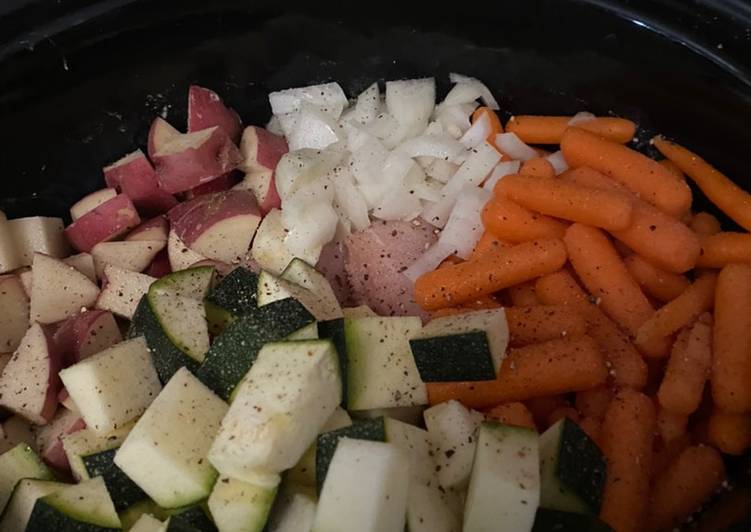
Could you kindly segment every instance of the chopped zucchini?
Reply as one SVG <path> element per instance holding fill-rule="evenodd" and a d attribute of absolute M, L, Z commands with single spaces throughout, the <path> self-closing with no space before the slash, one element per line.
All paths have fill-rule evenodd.
<path fill-rule="evenodd" d="M 223 532 L 262 532 L 267 522 L 277 491 L 276 487 L 268 488 L 255 485 L 225 476 L 220 476 L 216 483 L 208 500 L 208 506 L 212 517 L 218 528 Z"/>
<path fill-rule="evenodd" d="M 217 337 L 206 355 L 206 359 L 197 372 L 198 378 L 225 400 L 230 398 L 233 391 L 254 363 L 259 352 L 264 344 L 279 341 L 298 330 L 315 322 L 314 317 L 297 301 L 290 297 L 259 308 L 255 313 L 242 316 L 228 326 L 221 335 Z"/>
<path fill-rule="evenodd" d="M 21 443 L 10 450 L 0 455 L 0 512 L 5 507 L 18 481 L 24 478 L 28 478 L 46 480 L 53 480 L 53 476 L 51 472 L 27 443 Z"/>
<path fill-rule="evenodd" d="M 216 532 L 217 528 L 209 516 L 204 504 L 196 504 L 186 508 L 182 508 L 172 512 L 167 522 L 166 532 Z"/>
<path fill-rule="evenodd" d="M 135 424 L 135 420 L 109 434 L 102 436 L 87 428 L 62 436 L 63 447 L 74 477 L 78 481 L 90 479 L 82 457 L 88 455 L 116 448 L 120 446 L 129 432 Z"/>
<path fill-rule="evenodd" d="M 54 492 L 65 486 L 65 484 L 49 480 L 27 479 L 22 479 L 17 483 L 12 495 L 0 519 L 0 531 L 25 531 L 34 506 L 37 500 Z"/>
<path fill-rule="evenodd" d="M 143 490 L 128 477 L 114 462 L 114 458 L 116 453 L 116 449 L 112 449 L 81 457 L 89 477 L 90 478 L 101 476 L 114 503 L 116 510 L 120 511 L 124 510 L 139 501 L 147 497 Z"/>
<path fill-rule="evenodd" d="M 430 321 L 409 341 L 421 378 L 427 382 L 489 380 L 494 379 L 505 355 L 509 337 L 507 321 L 503 309 L 490 309 L 437 318 Z"/>
<path fill-rule="evenodd" d="M 369 318 L 348 318 L 344 320 L 344 329 L 346 348 L 348 409 L 356 410 L 408 406 L 415 406 L 427 404 L 427 393 L 426 388 L 420 377 L 409 347 L 409 339 L 421 329 L 421 322 L 419 317 L 373 317 Z"/>
<path fill-rule="evenodd" d="M 168 524 L 156 518 L 150 514 L 145 513 L 141 515 L 137 521 L 128 530 L 131 532 L 165 532 L 167 528 Z"/>
<path fill-rule="evenodd" d="M 538 508 L 532 532 L 613 532 L 613 529 L 595 516 L 576 513 L 565 512 L 543 508 Z"/>
<path fill-rule="evenodd" d="M 540 480 L 539 471 L 538 435 L 534 430 L 491 422 L 485 422 L 480 425 L 474 461 L 465 506 L 463 532 L 483 532 L 491 530 L 501 532 L 516 532 L 522 530 L 531 530 L 539 503 Z"/>
<path fill-rule="evenodd" d="M 285 337 L 285 340 L 293 341 L 300 340 L 314 340 L 319 339 L 318 328 L 318 322 L 313 322 L 307 325 Z"/>
<path fill-rule="evenodd" d="M 178 508 L 200 501 L 209 495 L 218 474 L 207 460 L 207 453 L 227 409 L 227 405 L 189 372 L 186 368 L 181 368 L 172 378 L 138 421 L 115 454 L 114 463 L 159 505 L 164 508 Z"/>
<path fill-rule="evenodd" d="M 220 472 L 251 483 L 258 483 L 257 473 L 276 475 L 296 464 L 339 404 L 341 396 L 341 388 L 337 357 L 333 344 L 326 339 L 265 344 L 248 373 L 239 386 L 235 399 L 221 424 L 221 428 L 211 448 L 209 459 Z"/>
<path fill-rule="evenodd" d="M 243 267 L 237 267 L 211 290 L 205 300 L 207 316 L 212 332 L 218 334 L 230 323 L 239 317 L 254 313 L 258 307 L 256 295 L 258 283 L 258 275 Z"/>
<path fill-rule="evenodd" d="M 342 317 L 341 308 L 332 308 L 326 302 L 319 299 L 318 295 L 307 289 L 294 283 L 278 277 L 266 271 L 261 271 L 258 277 L 257 298 L 258 306 L 261 307 L 279 300 L 292 297 L 300 301 L 317 320 L 325 321 Z"/>
<path fill-rule="evenodd" d="M 562 419 L 546 430 L 540 438 L 541 480 L 541 507 L 566 512 L 590 514 L 595 515 L 599 514 L 606 473 L 606 464 L 600 449 L 578 425 L 567 417 Z"/>
<path fill-rule="evenodd" d="M 97 477 L 74 485 L 67 485 L 37 500 L 33 508 L 27 528 L 27 532 L 48 532 L 53 530 L 57 532 L 83 532 L 116 529 L 121 529 L 121 522 L 117 514 L 102 477 Z"/>
<path fill-rule="evenodd" d="M 361 306 L 344 308 L 342 309 L 343 317 L 348 318 L 377 317 L 377 315 L 369 306 L 365 305 L 359 305 Z"/>
<path fill-rule="evenodd" d="M 177 271 L 164 276 L 152 284 L 152 286 L 156 293 L 178 296 L 202 301 L 210 289 L 214 276 L 215 270 L 213 266 L 200 266 Z"/>
<path fill-rule="evenodd" d="M 307 486 L 299 486 L 292 484 L 285 484 L 277 496 L 267 527 L 267 532 L 310 532 L 316 512 L 316 497 L 314 488 Z"/>
<path fill-rule="evenodd" d="M 294 258 L 285 269 L 281 275 L 281 278 L 304 288 L 311 292 L 318 300 L 318 305 L 321 309 L 322 319 L 333 319 L 343 317 L 342 309 L 334 292 L 328 280 L 319 272 L 315 268 L 299 258 Z"/>

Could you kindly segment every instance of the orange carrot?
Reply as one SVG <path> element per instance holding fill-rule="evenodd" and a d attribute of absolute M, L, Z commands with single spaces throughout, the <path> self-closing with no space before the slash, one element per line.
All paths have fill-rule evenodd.
<path fill-rule="evenodd" d="M 525 400 L 534 397 L 585 390 L 604 383 L 607 376 L 605 365 L 596 343 L 589 336 L 583 336 L 576 339 L 561 339 L 510 350 L 503 362 L 497 379 L 490 381 L 427 383 L 430 404 L 436 404 L 455 399 L 472 408 L 485 408 L 505 402 Z"/>
<path fill-rule="evenodd" d="M 678 297 L 655 312 L 637 331 L 635 343 L 642 351 L 652 356 L 665 356 L 669 353 L 651 351 L 651 347 L 658 343 L 660 339 L 666 338 L 694 321 L 702 314 L 710 310 L 714 303 L 714 295 L 717 278 L 716 274 L 707 274 L 697 280 Z"/>
<path fill-rule="evenodd" d="M 731 491 L 724 492 L 717 502 L 702 512 L 698 519 L 698 527 L 692 528 L 692 532 L 713 532 L 731 530 L 733 526 L 738 524 L 748 517 L 748 509 L 751 508 L 751 484 L 737 483 Z"/>
<path fill-rule="evenodd" d="M 751 449 L 751 413 L 731 413 L 715 408 L 712 413 L 709 422 L 709 432 L 708 436 L 711 443 L 725 454 L 740 455 Z"/>
<path fill-rule="evenodd" d="M 669 159 L 663 159 L 658 161 L 660 164 L 681 180 L 685 180 L 685 176 L 681 170 L 674 162 Z"/>
<path fill-rule="evenodd" d="M 629 339 L 614 322 L 607 317 L 598 307 L 588 302 L 587 296 L 568 272 L 560 271 L 540 278 L 536 284 L 536 293 L 543 303 L 549 305 L 567 305 L 574 306 L 586 318 L 588 325 L 588 332 L 598 343 L 606 358 L 613 384 L 639 389 L 643 388 L 647 381 L 647 368 L 646 364 Z"/>
<path fill-rule="evenodd" d="M 731 232 L 718 232 L 718 233 L 704 237 L 701 242 L 701 252 L 697 262 L 697 267 L 708 268 L 721 268 L 731 263 L 751 263 L 751 234 L 747 233 Z"/>
<path fill-rule="evenodd" d="M 659 137 L 653 139 L 653 143 L 662 154 L 671 160 L 686 174 L 694 181 L 711 202 L 746 230 L 751 230 L 751 195 L 733 182 L 726 176 L 697 155 L 683 147 Z"/>
<path fill-rule="evenodd" d="M 579 423 L 579 415 L 578 411 L 574 408 L 570 406 L 562 406 L 555 409 L 549 416 L 547 422 L 547 426 L 551 426 L 557 422 L 561 419 L 568 417 L 572 421 Z"/>
<path fill-rule="evenodd" d="M 656 416 L 657 431 L 664 443 L 669 443 L 675 439 L 687 434 L 688 415 L 671 412 L 663 408 L 657 408 L 657 418 Z"/>
<path fill-rule="evenodd" d="M 516 175 L 510 175 L 498 182 L 493 193 L 497 195 L 506 196 L 516 203 L 533 211 L 555 217 L 613 230 L 622 230 L 630 226 L 631 222 L 632 201 L 626 195 L 596 188 L 583 186 L 558 179 Z"/>
<path fill-rule="evenodd" d="M 475 259 L 480 257 L 486 253 L 501 248 L 507 248 L 512 246 L 503 242 L 496 238 L 492 233 L 485 231 L 473 250 L 471 258 Z"/>
<path fill-rule="evenodd" d="M 564 395 L 550 395 L 535 397 L 528 399 L 524 402 L 526 406 L 532 414 L 536 424 L 539 428 L 543 430 L 547 428 L 547 421 L 551 413 L 560 406 L 564 406 L 568 403 Z"/>
<path fill-rule="evenodd" d="M 666 530 L 678 526 L 704 503 L 721 484 L 725 477 L 724 463 L 720 454 L 713 448 L 706 446 L 693 446 L 685 449 L 665 472 L 656 480 L 652 493 L 647 524 L 648 530 Z"/>
<path fill-rule="evenodd" d="M 586 333 L 587 325 L 586 321 L 581 313 L 561 305 L 541 305 L 537 304 L 533 306 L 517 306 L 505 308 L 506 317 L 509 329 L 510 339 L 509 343 L 513 347 L 518 347 L 560 338 L 575 338 Z"/>
<path fill-rule="evenodd" d="M 683 434 L 666 443 L 659 439 L 655 438 L 655 445 L 652 462 L 652 474 L 651 476 L 653 481 L 662 475 L 685 449 L 691 445 L 691 436 L 687 433 Z"/>
<path fill-rule="evenodd" d="M 576 408 L 583 417 L 588 417 L 603 418 L 612 399 L 612 392 L 610 388 L 606 386 L 601 386 L 580 392 L 576 393 Z"/>
<path fill-rule="evenodd" d="M 529 210 L 506 198 L 494 197 L 487 203 L 482 212 L 482 219 L 485 229 L 500 240 L 517 243 L 524 242 L 538 238 L 561 238 L 565 232 L 566 225 L 552 218 Z"/>
<path fill-rule="evenodd" d="M 676 179 L 674 175 L 657 162 L 634 150 L 616 143 L 608 141 L 594 134 L 579 128 L 568 128 L 561 141 L 561 149 L 569 165 L 574 168 L 586 166 L 603 173 L 628 187 L 633 192 L 637 194 L 644 200 L 656 206 L 668 214 L 679 218 L 689 210 L 691 203 L 691 192 L 686 183 Z"/>
<path fill-rule="evenodd" d="M 713 332 L 713 358 L 711 378 L 712 395 L 717 407 L 732 412 L 746 412 L 751 410 L 751 352 L 751 265 L 731 264 L 721 270 L 717 280 L 715 299 L 715 320 Z"/>
<path fill-rule="evenodd" d="M 529 307 L 539 305 L 539 301 L 535 294 L 534 286 L 534 282 L 528 281 L 508 288 L 508 293 L 514 306 Z"/>
<path fill-rule="evenodd" d="M 669 411 L 685 415 L 691 414 L 697 410 L 701 401 L 705 384 L 709 376 L 711 366 L 712 326 L 711 316 L 705 313 L 692 327 L 682 330 L 675 343 L 661 384 L 658 393 L 659 402 L 663 408 Z"/>
<path fill-rule="evenodd" d="M 701 238 L 713 235 L 721 231 L 721 226 L 719 220 L 714 216 L 705 212 L 699 212 L 693 216 L 689 227 Z"/>
<path fill-rule="evenodd" d="M 520 115 L 512 117 L 506 125 L 507 131 L 515 133 L 523 141 L 530 144 L 560 144 L 566 130 L 572 117 L 564 116 L 546 116 Z M 589 121 L 577 123 L 576 127 L 581 128 L 607 138 L 613 142 L 624 143 L 630 142 L 634 135 L 637 126 L 631 121 L 626 119 L 609 117 L 600 117 Z"/>
<path fill-rule="evenodd" d="M 542 178 L 554 178 L 556 174 L 555 170 L 550 162 L 546 159 L 542 157 L 537 157 L 528 160 L 523 163 L 519 171 L 519 174 L 526 176 Z"/>
<path fill-rule="evenodd" d="M 594 417 L 582 417 L 579 421 L 579 425 L 582 430 L 599 446 L 600 444 L 600 440 L 602 424 L 602 419 Z"/>
<path fill-rule="evenodd" d="M 426 273 L 417 279 L 414 289 L 415 300 L 427 311 L 461 304 L 552 272 L 560 268 L 566 260 L 566 251 L 562 241 L 555 239 L 530 241 L 507 249 L 498 250 L 480 258 Z"/>
<path fill-rule="evenodd" d="M 700 252 L 700 243 L 696 234 L 686 225 L 633 195 L 626 187 L 590 168 L 583 167 L 565 172 L 561 177 L 562 180 L 583 186 L 603 189 L 614 193 L 621 192 L 632 200 L 632 223 L 625 229 L 611 232 L 617 239 L 656 265 L 672 272 L 682 273 L 694 267 Z"/>
<path fill-rule="evenodd" d="M 642 531 L 648 505 L 653 439 L 655 428 L 655 415 L 653 403 L 647 396 L 630 389 L 623 389 L 616 394 L 608 409 L 603 422 L 600 439 L 607 464 L 607 474 L 605 488 L 603 494 L 600 518 L 619 532 Z"/>
<path fill-rule="evenodd" d="M 487 141 L 495 146 L 495 139 L 498 134 L 504 133 L 504 129 L 500 120 L 496 112 L 489 108 L 484 106 L 480 106 L 472 113 L 472 123 L 476 122 L 482 115 L 486 115 L 490 123 L 491 129 L 486 139 Z"/>
<path fill-rule="evenodd" d="M 574 224 L 567 230 L 564 240 L 569 257 L 576 272 L 591 294 L 600 301 L 600 308 L 628 331 L 635 334 L 639 327 L 651 317 L 654 311 L 651 305 L 627 270 L 623 262 L 608 239 L 600 230 L 580 224 Z"/>
<path fill-rule="evenodd" d="M 631 274 L 646 294 L 662 302 L 668 302 L 674 299 L 684 292 L 690 284 L 687 278 L 682 275 L 666 271 L 657 267 L 639 255 L 634 254 L 624 258 L 624 263 Z"/>
<path fill-rule="evenodd" d="M 512 402 L 500 404 L 487 411 L 485 415 L 486 419 L 500 422 L 505 424 L 529 428 L 533 430 L 537 430 L 532 414 L 522 402 Z"/>
<path fill-rule="evenodd" d="M 501 308 L 503 306 L 492 296 L 482 296 L 458 306 L 439 309 L 431 313 L 431 317 L 434 318 L 465 313 L 478 310 Z"/>

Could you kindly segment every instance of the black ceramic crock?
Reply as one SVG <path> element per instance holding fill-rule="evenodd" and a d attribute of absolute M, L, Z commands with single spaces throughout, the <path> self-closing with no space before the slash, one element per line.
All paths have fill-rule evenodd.
<path fill-rule="evenodd" d="M 0 208 L 10 217 L 39 214 L 67 216 L 67 207 L 84 194 L 102 186 L 101 167 L 143 144 L 153 116 L 163 113 L 177 126 L 185 123 L 187 86 L 193 82 L 216 89 L 249 123 L 265 123 L 270 113 L 266 97 L 268 91 L 336 79 L 352 96 L 375 80 L 434 75 L 445 92 L 449 71 L 476 76 L 489 84 L 506 113 L 570 114 L 582 110 L 631 118 L 642 127 L 636 145 L 649 152 L 648 139 L 658 131 L 697 151 L 744 186 L 751 189 L 751 2 L 740 0 L 709 1 L 495 0 L 480 2 L 309 2 L 251 0 L 5 0 L 0 3 Z M 743 458 L 727 462 L 736 491 L 723 494 L 701 523 L 702 530 L 751 529 L 731 501 L 746 492 L 747 507 L 751 498 L 748 476 L 749 460 Z M 699 205 L 715 211 L 697 194 Z"/>

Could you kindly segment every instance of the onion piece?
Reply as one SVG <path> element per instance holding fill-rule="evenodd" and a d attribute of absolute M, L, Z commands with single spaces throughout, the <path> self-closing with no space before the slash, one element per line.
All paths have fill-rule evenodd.
<path fill-rule="evenodd" d="M 279 117 L 273 114 L 271 118 L 265 128 L 270 132 L 278 136 L 284 136 L 284 130 L 282 129 Z"/>
<path fill-rule="evenodd" d="M 338 165 L 342 158 L 342 153 L 328 150 L 321 150 L 305 149 L 287 153 L 282 156 L 275 170 L 275 182 L 278 193 L 283 202 L 292 196 L 299 189 L 329 173 L 332 169 Z"/>
<path fill-rule="evenodd" d="M 462 105 L 446 105 L 442 104 L 436 110 L 435 116 L 437 121 L 441 124 L 445 131 L 452 136 L 458 139 L 471 127 L 470 119 L 471 111 L 468 114 Z"/>
<path fill-rule="evenodd" d="M 510 132 L 496 135 L 496 145 L 500 151 L 515 160 L 527 161 L 527 160 L 538 157 L 538 153 L 534 149 L 523 142 L 519 138 L 515 133 Z"/>
<path fill-rule="evenodd" d="M 455 84 L 446 96 L 443 102 L 446 105 L 456 105 L 474 102 L 482 96 L 482 93 L 480 89 L 476 84 L 459 82 Z"/>
<path fill-rule="evenodd" d="M 353 119 L 364 125 L 373 121 L 380 112 L 381 108 L 381 102 L 378 84 L 377 82 L 371 85 L 360 94 L 357 98 L 355 106 L 351 115 L 351 119 Z"/>
<path fill-rule="evenodd" d="M 332 179 L 334 191 L 334 206 L 349 220 L 356 230 L 362 230 L 366 228 L 370 225 L 370 221 L 368 213 L 368 206 L 362 194 L 355 185 L 353 177 L 348 165 L 336 167 L 332 172 Z"/>
<path fill-rule="evenodd" d="M 574 126 L 578 124 L 591 121 L 597 118 L 595 115 L 589 112 L 583 111 L 584 112 L 579 112 L 574 115 L 568 122 L 568 126 Z"/>
<path fill-rule="evenodd" d="M 472 151 L 470 155 L 444 187 L 441 193 L 441 199 L 436 203 L 429 206 L 425 211 L 423 216 L 427 222 L 440 227 L 444 226 L 459 194 L 468 185 L 479 186 L 500 160 L 501 155 L 490 143 L 484 142 Z"/>
<path fill-rule="evenodd" d="M 435 106 L 435 80 L 431 78 L 392 81 L 386 82 L 386 106 L 390 115 L 396 119 L 398 123 L 418 133 L 425 129 L 432 114 Z"/>
<path fill-rule="evenodd" d="M 439 266 L 444 259 L 451 255 L 452 251 L 444 244 L 438 242 L 434 244 L 402 273 L 409 278 L 414 283 L 420 277 L 426 273 L 433 271 Z"/>
<path fill-rule="evenodd" d="M 287 135 L 289 150 L 292 151 L 307 148 L 322 150 L 339 141 L 338 133 L 340 129 L 334 120 L 316 107 L 303 102 L 297 120 L 289 135 Z"/>
<path fill-rule="evenodd" d="M 454 139 L 449 135 L 444 134 L 442 135 L 423 135 L 409 139 L 401 143 L 396 149 L 410 157 L 428 156 L 440 159 L 450 159 L 454 157 L 465 150 L 465 146 L 460 142 Z"/>
<path fill-rule="evenodd" d="M 492 196 L 491 192 L 475 186 L 467 186 L 460 194 L 453 208 L 445 227 L 440 235 L 439 240 L 445 247 L 451 249 L 451 254 L 455 254 L 461 258 L 468 259 L 484 231 L 481 215 L 482 209 Z"/>
<path fill-rule="evenodd" d="M 484 141 L 491 134 L 492 127 L 487 113 L 482 113 L 479 119 L 475 121 L 459 140 L 459 142 L 469 149 L 474 148 Z"/>
<path fill-rule="evenodd" d="M 426 171 L 427 174 L 434 179 L 443 183 L 448 182 L 454 175 L 458 171 L 459 165 L 452 162 L 441 159 L 436 159 L 429 167 Z"/>
<path fill-rule="evenodd" d="M 486 106 L 493 110 L 499 110 L 500 108 L 497 101 L 487 86 L 478 79 L 466 76 L 456 73 L 450 73 L 449 79 L 453 83 L 463 83 L 470 84 L 476 87 L 480 94 L 480 98 Z"/>
<path fill-rule="evenodd" d="M 559 175 L 569 169 L 569 167 L 564 157 L 562 152 L 559 150 L 545 157 L 545 158 L 553 167 L 555 171 L 556 175 Z"/>
<path fill-rule="evenodd" d="M 343 110 L 349 103 L 343 90 L 337 82 L 288 89 L 270 93 L 268 98 L 272 109 L 272 113 L 276 115 L 286 114 L 299 111 L 304 101 L 319 108 L 324 112 L 335 119 L 339 118 Z"/>
<path fill-rule="evenodd" d="M 322 247 L 332 239 L 335 235 L 339 219 L 333 207 L 327 202 L 288 202 L 282 211 L 282 223 L 287 232 L 284 243 L 288 250 L 293 254 L 311 264 L 317 263 Z"/>
<path fill-rule="evenodd" d="M 498 163 L 490 175 L 483 184 L 484 189 L 492 192 L 497 182 L 507 175 L 517 174 L 521 166 L 521 162 L 517 160 L 518 161 L 507 161 Z"/>

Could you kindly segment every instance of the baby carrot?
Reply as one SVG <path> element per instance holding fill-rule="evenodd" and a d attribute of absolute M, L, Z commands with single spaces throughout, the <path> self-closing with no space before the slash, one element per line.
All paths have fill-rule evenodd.
<path fill-rule="evenodd" d="M 628 331 L 635 334 L 639 327 L 653 315 L 654 309 L 628 271 L 607 237 L 598 229 L 575 223 L 567 230 L 564 240 L 571 262 L 577 274 L 590 293 L 600 301 L 600 308 Z"/>
<path fill-rule="evenodd" d="M 579 415 L 578 411 L 574 408 L 570 406 L 560 406 L 552 411 L 548 418 L 547 423 L 547 427 L 551 426 L 560 420 L 567 417 L 572 421 L 579 423 Z"/>
<path fill-rule="evenodd" d="M 415 300 L 426 310 L 433 310 L 465 303 L 477 298 L 532 279 L 559 269 L 566 262 L 566 251 L 562 241 L 556 239 L 536 240 L 490 253 L 479 259 L 469 261 L 426 273 L 417 279 L 414 289 Z"/>
<path fill-rule="evenodd" d="M 546 423 L 551 413 L 559 407 L 568 404 L 565 395 L 560 394 L 535 397 L 531 398 L 524 401 L 526 406 L 532 414 L 536 424 L 539 428 L 543 430 L 547 427 Z"/>
<path fill-rule="evenodd" d="M 556 174 L 555 170 L 550 162 L 546 158 L 538 157 L 525 161 L 522 165 L 519 171 L 519 174 L 527 176 L 545 178 L 554 178 Z"/>
<path fill-rule="evenodd" d="M 472 113 L 472 123 L 476 122 L 482 115 L 486 115 L 489 121 L 491 128 L 490 134 L 485 138 L 491 144 L 495 145 L 495 139 L 498 134 L 505 133 L 501 122 L 497 114 L 489 108 L 484 106 L 480 106 Z"/>
<path fill-rule="evenodd" d="M 644 352 L 652 356 L 663 356 L 668 354 L 650 351 L 650 346 L 654 345 L 662 338 L 666 338 L 694 321 L 702 314 L 710 310 L 714 303 L 714 295 L 717 276 L 713 274 L 707 274 L 697 280 L 678 297 L 657 310 L 637 331 L 635 341 L 636 345 Z"/>
<path fill-rule="evenodd" d="M 564 116 L 546 116 L 520 115 L 512 117 L 506 125 L 507 131 L 516 133 L 519 138 L 528 144 L 559 144 L 567 128 L 572 117 Z M 600 117 L 584 122 L 579 122 L 576 126 L 618 143 L 629 143 L 635 134 L 636 126 L 632 121 L 620 118 L 608 117 Z"/>
<path fill-rule="evenodd" d="M 678 337 L 673 347 L 662 382 L 658 391 L 658 398 L 661 405 L 666 410 L 677 413 L 687 415 L 696 411 L 701 401 L 703 392 L 711 367 L 712 324 L 710 314 L 705 314 L 691 327 L 683 330 Z"/>
<path fill-rule="evenodd" d="M 481 217 L 486 230 L 500 240 L 517 243 L 524 242 L 538 238 L 562 238 L 565 231 L 566 225 L 550 217 L 530 211 L 507 198 L 499 197 L 493 197 L 484 207 Z"/>
<path fill-rule="evenodd" d="M 583 391 L 577 393 L 575 403 L 578 411 L 584 417 L 588 417 L 603 418 L 612 399 L 612 390 L 607 386 L 600 386 L 598 387 Z"/>
<path fill-rule="evenodd" d="M 575 339 L 561 339 L 510 350 L 503 362 L 497 379 L 490 381 L 427 383 L 430 404 L 436 404 L 455 399 L 472 408 L 486 408 L 505 402 L 526 400 L 533 397 L 572 392 L 588 389 L 604 383 L 607 375 L 604 361 L 594 340 L 586 335 Z"/>
<path fill-rule="evenodd" d="M 522 402 L 511 402 L 500 404 L 487 411 L 485 415 L 486 419 L 500 422 L 505 424 L 529 428 L 533 430 L 537 430 L 532 414 Z"/>
<path fill-rule="evenodd" d="M 632 223 L 625 229 L 611 232 L 615 237 L 633 250 L 660 267 L 676 273 L 682 273 L 694 267 L 700 250 L 700 244 L 696 234 L 680 221 L 664 213 L 652 205 L 641 200 L 635 196 L 624 186 L 594 170 L 583 167 L 565 172 L 561 177 L 562 180 L 576 184 L 626 194 L 631 198 L 633 204 L 632 211 Z"/>
<path fill-rule="evenodd" d="M 568 164 L 575 168 L 586 166 L 603 173 L 629 188 L 633 192 L 672 216 L 681 217 L 689 210 L 691 203 L 691 192 L 686 183 L 677 180 L 673 174 L 655 161 L 638 152 L 627 147 L 604 139 L 594 134 L 579 128 L 568 128 L 561 141 L 561 149 Z"/>
<path fill-rule="evenodd" d="M 653 403 L 647 396 L 630 389 L 623 389 L 616 394 L 608 409 L 603 422 L 600 439 L 607 464 L 607 474 L 600 515 L 601 519 L 619 532 L 637 532 L 642 530 L 648 507 L 653 439 L 655 428 L 655 413 Z"/>
<path fill-rule="evenodd" d="M 681 170 L 674 162 L 669 159 L 663 159 L 658 161 L 660 164 L 681 180 L 685 180 L 685 176 Z"/>
<path fill-rule="evenodd" d="M 690 284 L 688 280 L 685 276 L 660 269 L 639 255 L 633 254 L 623 259 L 628 270 L 646 294 L 662 302 L 669 302 L 677 297 L 686 290 Z"/>
<path fill-rule="evenodd" d="M 701 238 L 716 234 L 721 231 L 721 226 L 719 220 L 714 216 L 705 212 L 699 212 L 693 216 L 689 227 Z"/>
<path fill-rule="evenodd" d="M 431 318 L 453 315 L 479 310 L 500 308 L 503 306 L 492 296 L 482 296 L 458 306 L 439 309 L 431 313 Z"/>
<path fill-rule="evenodd" d="M 581 186 L 564 180 L 516 175 L 509 175 L 497 183 L 494 191 L 496 195 L 505 196 L 520 205 L 534 211 L 551 216 L 604 228 L 610 230 L 622 230 L 630 226 L 631 222 L 632 201 L 625 195 L 591 187 Z"/>
<path fill-rule="evenodd" d="M 751 234 L 747 233 L 733 232 L 718 232 L 718 233 L 704 237 L 701 242 L 701 252 L 697 262 L 697 267 L 708 268 L 721 268 L 731 263 L 751 263 Z"/>
<path fill-rule="evenodd" d="M 560 338 L 574 338 L 585 334 L 588 325 L 581 313 L 561 305 L 537 305 L 533 306 L 517 306 L 505 308 L 505 312 L 509 330 L 510 338 L 509 342 L 512 347 L 518 347 Z"/>
<path fill-rule="evenodd" d="M 731 413 L 715 408 L 712 412 L 709 422 L 708 435 L 709 441 L 723 453 L 735 455 L 741 455 L 751 448 L 751 413 Z"/>
<path fill-rule="evenodd" d="M 751 230 L 751 195 L 733 182 L 726 176 L 694 153 L 679 145 L 658 137 L 653 139 L 653 143 L 662 154 L 674 162 L 685 173 L 692 179 L 711 202 L 746 230 Z"/>
<path fill-rule="evenodd" d="M 511 301 L 514 306 L 525 307 L 529 307 L 539 305 L 539 301 L 535 294 L 534 284 L 531 280 L 508 288 L 508 293 L 510 297 Z"/>
<path fill-rule="evenodd" d="M 709 446 L 693 446 L 685 449 L 665 472 L 657 478 L 653 488 L 647 521 L 647 530 L 668 530 L 678 526 L 704 503 L 720 485 L 725 477 L 724 463 L 719 452 Z"/>
<path fill-rule="evenodd" d="M 542 277 L 536 282 L 536 293 L 545 305 L 573 305 L 587 320 L 588 332 L 598 343 L 606 358 L 613 384 L 640 389 L 647 383 L 647 365 L 625 333 L 596 306 L 588 302 L 587 296 L 568 272 L 562 270 Z"/>
<path fill-rule="evenodd" d="M 492 233 L 485 231 L 476 245 L 472 253 L 471 258 L 478 258 L 487 252 L 506 247 L 511 247 L 511 245 L 503 242 L 496 238 Z"/>
<path fill-rule="evenodd" d="M 731 264 L 721 270 L 716 283 L 715 304 L 715 320 L 713 332 L 713 357 L 711 377 L 712 395 L 717 407 L 730 412 L 751 412 L 751 364 L 751 289 L 751 265 Z"/>
<path fill-rule="evenodd" d="M 599 447 L 600 443 L 600 440 L 602 424 L 602 419 L 594 417 L 582 417 L 579 421 L 579 426 Z"/>
<path fill-rule="evenodd" d="M 656 418 L 657 432 L 665 443 L 669 443 L 675 439 L 683 436 L 687 433 L 688 415 L 671 412 L 663 408 L 658 408 Z"/>

